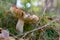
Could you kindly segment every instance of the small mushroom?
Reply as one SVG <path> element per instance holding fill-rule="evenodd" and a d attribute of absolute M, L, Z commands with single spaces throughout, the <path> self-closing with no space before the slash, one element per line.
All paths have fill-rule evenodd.
<path fill-rule="evenodd" d="M 18 18 L 18 23 L 17 21 L 16 29 L 20 31 L 19 32 L 23 33 L 23 27 L 25 22 L 28 22 L 26 23 L 30 22 L 34 23 L 38 21 L 39 19 L 39 17 L 35 15 L 31 15 L 26 13 L 26 12 L 21 9 L 16 7 L 17 6 L 12 6 L 10 9 L 13 14 Z"/>

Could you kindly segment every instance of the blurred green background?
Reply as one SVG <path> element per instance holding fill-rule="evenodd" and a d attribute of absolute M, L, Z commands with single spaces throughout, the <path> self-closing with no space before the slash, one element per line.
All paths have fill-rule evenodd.
<path fill-rule="evenodd" d="M 34 24 L 33 23 L 25 23 L 25 25 L 24 25 L 24 32 L 26 32 L 50 22 L 50 21 L 46 19 L 46 16 L 52 17 L 56 15 L 56 16 L 59 16 L 60 13 L 60 0 L 56 0 L 56 3 L 54 4 L 56 6 L 54 7 L 54 11 L 46 11 L 45 14 L 46 15 L 45 17 L 42 17 L 42 18 L 41 17 L 43 15 L 44 12 L 44 6 L 46 6 L 44 5 L 45 4 L 45 2 L 43 2 L 43 0 L 21 0 L 23 6 L 23 9 L 25 10 L 25 12 L 31 13 L 30 14 L 36 14 L 37 16 L 40 16 L 41 19 L 40 19 L 40 25 L 37 26 L 37 23 Z M 16 24 L 18 19 L 14 17 L 13 15 L 9 12 L 10 8 L 12 5 L 16 5 L 16 0 L 0 0 L 0 27 L 8 29 L 12 34 L 17 35 L 19 33 L 17 32 L 15 27 L 16 27 Z M 52 28 L 43 29 L 46 31 L 42 32 L 43 34 L 42 36 L 44 36 L 43 38 L 45 39 L 42 39 L 42 40 L 55 40 L 54 37 L 56 38 L 55 35 L 57 36 L 59 34 L 53 29 L 53 32 L 51 31 L 52 30 Z M 60 27 L 60 25 L 58 23 L 52 23 L 53 27 L 55 27 L 56 29 L 60 29 L 59 27 Z M 36 36 L 39 36 L 41 32 L 38 33 L 38 32 L 36 32 Z M 38 2 L 41 1 L 42 3 L 41 5 L 37 5 Z M 30 7 L 26 6 L 27 3 L 30 3 Z M 47 32 L 46 30 L 48 30 Z M 34 4 L 34 3 L 36 3 Z M 36 26 L 36 27 L 35 26 Z M 26 28 L 27 27 L 27 28 Z M 52 33 L 51 32 L 52 32 Z M 54 35 L 53 34 L 54 34 Z M 52 35 L 53 35 L 53 36 Z M 38 37 L 39 38 L 39 37 Z M 52 38 L 51 38 L 52 37 Z M 50 38 L 50 39 L 49 38 Z"/>

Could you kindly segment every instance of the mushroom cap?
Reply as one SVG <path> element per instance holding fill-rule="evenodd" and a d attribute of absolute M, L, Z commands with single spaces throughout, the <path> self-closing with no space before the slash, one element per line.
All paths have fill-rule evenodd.
<path fill-rule="evenodd" d="M 39 19 L 39 17 L 35 15 L 32 15 L 32 22 L 37 22 Z"/>
<path fill-rule="evenodd" d="M 9 9 L 13 12 L 13 16 L 14 15 L 19 19 L 23 19 L 25 23 L 26 22 L 37 22 L 39 19 L 39 17 L 35 15 L 30 16 L 32 15 L 28 14 L 26 14 L 25 11 L 22 10 L 22 9 L 15 7 L 17 6 L 13 6 Z"/>
<path fill-rule="evenodd" d="M 22 17 L 22 19 L 25 14 L 25 12 L 20 8 L 15 7 L 17 6 L 11 6 L 10 10 L 13 14 L 15 17 L 20 18 Z"/>

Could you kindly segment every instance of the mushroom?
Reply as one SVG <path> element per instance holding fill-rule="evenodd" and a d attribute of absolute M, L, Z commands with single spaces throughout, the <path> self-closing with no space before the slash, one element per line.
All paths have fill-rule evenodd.
<path fill-rule="evenodd" d="M 12 6 L 10 9 L 11 12 L 18 18 L 18 22 L 17 23 L 16 28 L 19 32 L 23 33 L 23 27 L 25 22 L 28 22 L 26 23 L 30 22 L 34 23 L 38 21 L 39 19 L 39 17 L 35 15 L 31 15 L 27 13 L 21 9 L 16 7 L 17 6 Z"/>

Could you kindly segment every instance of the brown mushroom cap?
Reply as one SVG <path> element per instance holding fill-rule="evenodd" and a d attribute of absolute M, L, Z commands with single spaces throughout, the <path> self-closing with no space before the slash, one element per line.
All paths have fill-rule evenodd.
<path fill-rule="evenodd" d="M 30 16 L 32 15 L 29 14 L 26 14 L 25 11 L 22 10 L 22 9 L 15 7 L 17 6 L 12 6 L 11 8 L 13 11 L 13 13 L 18 19 L 22 19 L 26 22 L 37 22 L 39 19 L 39 17 L 35 15 Z"/>
<path fill-rule="evenodd" d="M 12 6 L 10 9 L 10 10 L 13 14 L 15 17 L 19 18 L 24 16 L 25 14 L 25 13 L 22 9 L 15 7 L 17 6 Z"/>

